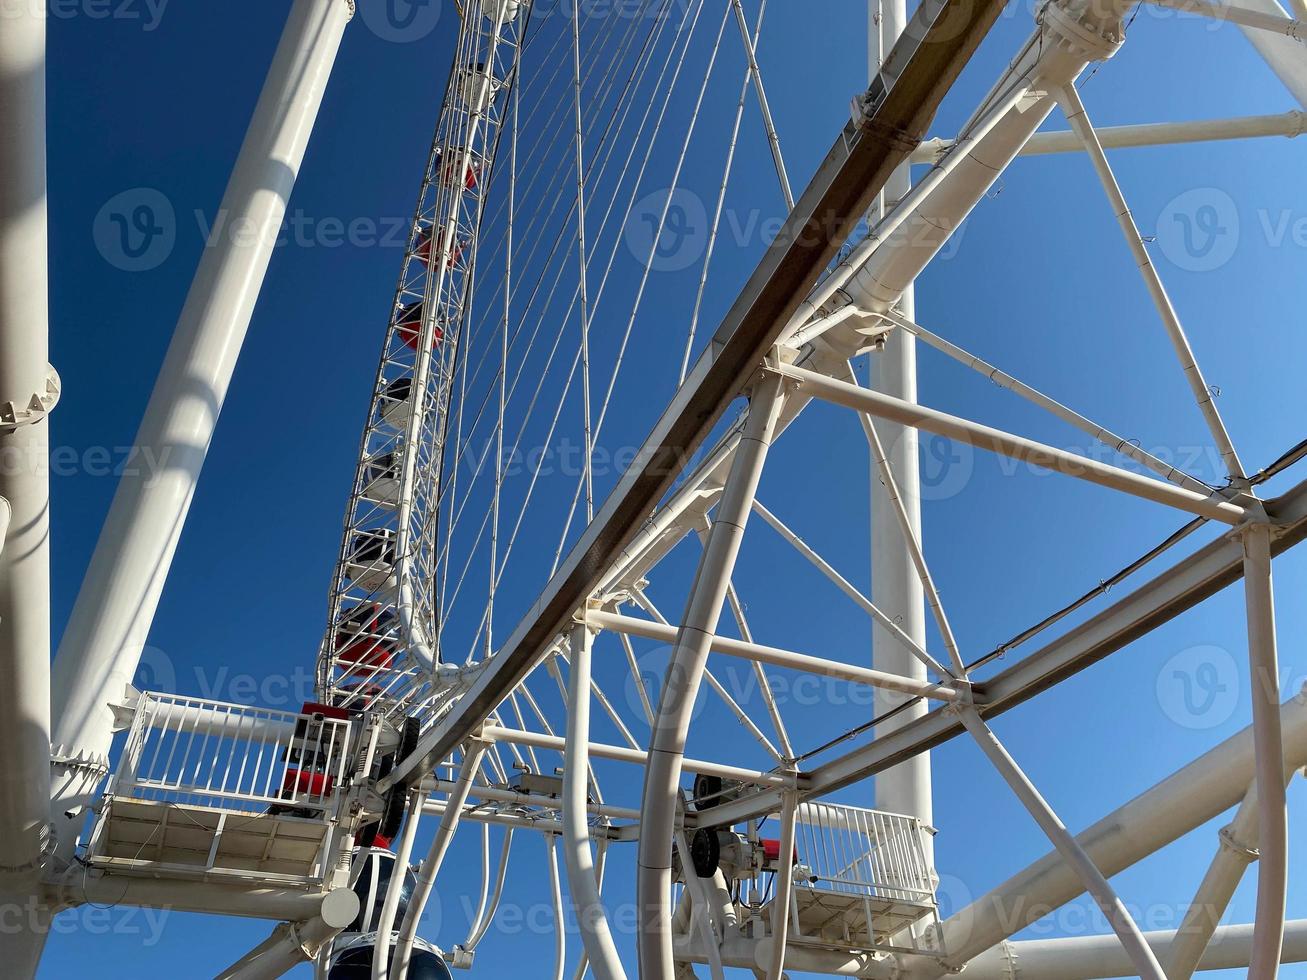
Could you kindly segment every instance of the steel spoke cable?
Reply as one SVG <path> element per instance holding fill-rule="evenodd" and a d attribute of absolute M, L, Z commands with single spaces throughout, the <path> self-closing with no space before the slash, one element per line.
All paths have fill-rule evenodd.
<path fill-rule="evenodd" d="M 731 12 L 728 5 L 724 12 L 704 76 L 686 132 L 678 159 L 659 219 L 655 227 L 649 251 L 633 303 L 632 310 L 625 329 L 598 421 L 596 431 L 602 428 L 621 367 L 629 340 L 639 313 L 656 256 L 656 250 L 667 220 L 673 198 L 678 187 L 688 150 L 697 125 L 705 94 L 714 69 L 727 23 Z M 555 556 L 552 575 L 561 559 L 581 490 L 580 485 L 569 511 Z M 659 129 L 663 120 L 660 115 Z"/>
<path fill-rule="evenodd" d="M 751 69 L 746 66 L 735 113 L 720 185 L 706 248 L 677 383 L 678 387 L 684 382 L 696 334 L 711 263 L 716 243 L 731 175 L 752 73 Z M 762 0 L 753 37 L 753 44 L 756 49 L 767 7 L 767 0 Z"/>
<path fill-rule="evenodd" d="M 503 569 L 507 567 L 507 562 L 525 517 L 526 509 L 529 504 L 539 476 L 538 469 L 533 476 L 522 508 L 519 512 L 515 526 L 503 559 L 501 562 L 501 567 L 500 576 L 503 572 Z M 685 19 L 683 19 L 680 30 L 678 32 L 678 38 L 681 33 L 685 33 L 685 38 L 680 57 L 677 62 L 677 76 L 679 76 L 679 69 L 684 63 L 686 54 L 688 50 L 690 42 L 693 36 L 694 29 L 698 21 L 698 16 L 702 9 L 702 0 L 695 8 L 694 17 L 688 21 L 689 32 L 685 31 L 686 25 Z M 553 433 L 556 428 L 563 401 L 566 397 L 579 360 L 579 351 L 578 356 L 574 360 L 571 374 L 569 376 L 568 382 L 563 391 L 553 422 L 550 427 L 549 433 L 545 440 L 545 444 L 549 444 L 552 440 Z M 617 248 L 620 243 L 620 237 L 614 240 L 613 252 L 610 256 L 608 267 L 604 278 L 600 285 L 600 291 L 599 296 L 602 296 L 603 289 L 607 281 L 607 271 L 611 270 L 613 261 L 615 257 Z M 664 101 L 664 112 L 674 90 L 674 84 L 666 89 L 666 95 Z M 554 353 L 556 352 L 558 344 L 562 336 L 561 332 L 555 333 L 555 344 L 550 356 L 551 362 Z M 637 189 L 632 191 L 631 201 L 627 211 L 628 215 L 638 193 L 638 181 L 637 183 Z M 539 382 L 537 386 L 536 395 L 533 399 L 533 404 L 544 382 L 545 374 L 542 373 Z M 645 118 L 642 122 L 641 127 L 642 132 L 650 111 L 646 110 Z M 627 166 L 629 166 L 630 158 L 628 154 Z M 660 113 L 659 125 L 662 117 Z M 648 161 L 648 157 L 646 156 L 646 165 Z M 525 430 L 525 422 L 522 429 Z M 652 103 L 649 108 L 652 109 Z"/>
<path fill-rule="evenodd" d="M 518 325 L 514 332 L 511 345 L 515 347 L 521 330 L 525 324 L 540 288 L 543 284 L 544 277 L 555 256 L 559 254 L 559 246 L 563 243 L 565 229 L 560 226 L 560 231 L 554 241 L 554 246 L 544 268 L 540 272 L 527 307 L 520 316 Z M 529 342 L 526 354 L 520 361 L 521 365 L 509 391 L 508 396 L 511 401 L 520 379 L 526 372 L 530 352 L 534 345 L 534 339 L 538 334 L 544 322 L 544 316 L 534 317 L 535 326 Z M 554 286 L 545 300 L 545 310 L 551 305 L 554 292 L 564 272 L 564 268 L 560 265 L 558 273 L 554 281 Z M 611 154 L 611 146 L 604 157 L 604 166 L 606 166 Z M 468 447 L 460 448 L 458 455 L 460 462 Z M 604 141 L 609 137 L 606 131 Z M 482 409 L 486 403 L 487 398 L 483 402 Z M 649 62 L 645 62 L 646 69 Z"/>

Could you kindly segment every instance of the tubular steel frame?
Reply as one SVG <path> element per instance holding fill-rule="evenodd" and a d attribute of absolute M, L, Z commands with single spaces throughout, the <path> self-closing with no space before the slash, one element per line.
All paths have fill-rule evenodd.
<path fill-rule="evenodd" d="M 780 182 L 793 209 L 786 225 L 618 485 L 512 636 L 473 671 L 453 671 L 440 663 L 439 559 L 447 429 L 466 306 L 474 286 L 478 233 L 509 96 L 514 92 L 531 4 L 466 4 L 439 124 L 426 170 L 367 419 L 317 674 L 323 700 L 424 723 L 420 743 L 376 787 L 381 792 L 416 784 L 401 850 L 406 858 L 420 813 L 439 813 L 440 824 L 390 965 L 387 927 L 374 974 L 402 978 L 422 910 L 454 831 L 463 818 L 544 832 L 556 907 L 562 912 L 555 835 L 562 834 L 573 897 L 585 913 L 584 944 L 598 977 L 623 976 L 606 924 L 590 841 L 624 840 L 639 839 L 640 975 L 661 980 L 705 955 L 716 976 L 751 947 L 758 974 L 778 980 L 786 967 L 862 976 L 942 976 L 1007 939 L 982 929 L 978 939 L 959 924 L 986 914 L 981 900 L 898 950 L 898 964 L 787 945 L 794 888 L 792 851 L 808 802 L 887 769 L 967 731 L 1056 846 L 1045 864 L 1079 879 L 1041 887 L 1064 899 L 1085 887 L 1105 911 L 1138 976 L 1163 977 L 1152 937 L 1140 932 L 1106 878 L 1150 851 L 1067 830 L 993 733 L 988 722 L 1242 577 L 1255 696 L 1252 727 L 1124 809 L 1134 820 L 1148 812 L 1158 847 L 1241 799 L 1235 839 L 1259 850 L 1257 918 L 1245 946 L 1250 978 L 1274 977 L 1286 935 L 1287 841 L 1286 778 L 1307 763 L 1307 720 L 1299 702 L 1279 703 L 1271 558 L 1307 536 L 1307 483 L 1266 502 L 1254 494 L 1261 477 L 1246 474 L 1104 152 L 1103 145 L 1139 145 L 1146 135 L 1095 131 L 1073 83 L 1085 66 L 1110 56 L 1123 39 L 1124 3 L 1103 12 L 1072 0 L 1050 3 L 1029 43 L 956 141 L 931 145 L 932 170 L 849 252 L 836 255 L 893 171 L 918 151 L 933 111 L 999 13 L 1000 4 L 925 0 L 805 193 L 793 202 L 743 10 L 733 1 Z M 731 582 L 733 563 L 753 509 L 889 630 L 894 623 L 754 498 L 769 447 L 815 397 L 857 412 L 891 499 L 899 500 L 875 418 L 941 434 L 1177 509 L 1234 531 L 1178 561 L 1107 609 L 982 683 L 953 635 L 906 510 L 897 521 L 943 637 L 946 657 L 914 649 L 934 677 L 923 681 L 753 642 Z M 889 331 L 911 333 L 982 370 L 993 368 L 913 323 L 895 301 L 1002 168 L 978 177 L 977 152 L 994 148 L 1005 162 L 1033 146 L 1064 151 L 1052 134 L 1031 134 L 1056 101 L 1062 105 L 1106 192 L 1228 471 L 1229 486 L 1217 489 L 1157 462 L 1079 414 L 1000 371 L 1003 385 L 1158 471 L 1159 480 L 1093 461 L 850 383 L 849 358 Z M 804 769 L 771 703 L 781 753 L 754 727 L 779 763 L 770 772 L 683 757 L 691 711 L 711 652 L 813 672 L 942 704 L 866 744 Z M 763 946 L 731 932 L 706 883 L 689 881 L 687 933 L 670 932 L 674 848 L 688 855 L 687 832 L 749 823 L 781 812 L 776 894 Z M 590 673 L 592 631 L 670 640 L 673 649 L 647 748 L 602 745 L 588 736 L 591 698 L 622 723 Z M 632 602 L 661 619 L 641 589 L 645 577 L 678 541 L 703 532 L 705 544 L 685 611 L 676 625 L 625 616 L 619 607 Z M 563 800 L 505 787 L 500 744 L 521 762 L 539 750 L 566 752 Z M 589 759 L 631 761 L 647 770 L 639 811 L 603 801 Z M 566 739 L 557 737 L 522 682 L 542 665 L 552 672 L 571 711 Z M 708 809 L 686 810 L 680 786 L 684 770 L 738 780 L 742 791 Z M 1225 15 L 1246 28 L 1298 37 L 1299 21 L 1236 6 Z M 683 464 L 740 394 L 750 406 L 693 470 Z M 1248 862 L 1227 860 L 1223 850 L 1200 892 L 1221 904 Z M 934 206 L 951 219 L 936 242 L 908 242 L 904 223 Z M 1197 940 L 1177 939 L 1167 953 L 1190 972 L 1221 933 L 1212 921 Z M 182 699 L 170 702 L 179 730 L 222 724 Z M 584 193 L 579 32 L 575 34 L 578 196 Z M 508 842 L 491 902 L 485 894 L 467 948 L 469 955 L 499 901 Z M 745 640 L 717 636 L 718 619 L 729 603 Z M 1161 816 L 1185 792 L 1200 797 L 1188 812 Z M 439 772 L 461 751 L 457 780 L 439 781 Z M 394 924 L 399 881 L 394 881 L 383 921 Z M 1230 774 L 1241 763 L 1252 763 L 1253 787 Z M 529 731 L 519 694 L 546 732 Z M 423 804 L 424 778 L 447 798 Z M 137 752 L 145 738 L 139 716 L 128 745 Z M 1174 131 L 1159 140 L 1202 138 L 1200 130 Z M 1257 132 L 1286 132 L 1283 123 L 1261 122 Z M 133 786 L 130 765 L 115 782 Z M 502 723 L 511 704 L 519 727 Z M 582 293 L 587 252 L 581 231 Z"/>

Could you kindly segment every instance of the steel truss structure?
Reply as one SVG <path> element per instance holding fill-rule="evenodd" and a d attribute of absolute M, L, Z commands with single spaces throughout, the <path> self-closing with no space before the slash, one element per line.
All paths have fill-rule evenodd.
<path fill-rule="evenodd" d="M 542 834 L 556 933 L 554 977 L 567 970 L 565 889 L 583 942 L 575 976 L 673 978 L 740 971 L 773 980 L 798 972 L 871 978 L 989 976 L 1186 978 L 1199 969 L 1244 968 L 1258 980 L 1307 957 L 1307 920 L 1288 920 L 1287 784 L 1307 765 L 1307 692 L 1280 691 L 1272 560 L 1307 537 L 1307 483 L 1267 497 L 1265 486 L 1307 456 L 1302 444 L 1258 471 L 1242 459 L 1106 149 L 1301 134 L 1301 114 L 1096 128 L 1077 84 L 1122 47 L 1134 4 L 1120 0 L 1053 0 L 954 137 L 926 140 L 939 108 L 1002 13 L 998 0 L 924 0 L 914 9 L 872 3 L 872 78 L 803 191 L 795 197 L 758 58 L 767 3 L 655 0 L 608 35 L 529 0 L 463 0 L 453 58 L 384 338 L 331 587 L 314 703 L 282 712 L 130 687 L 272 246 L 206 250 L 137 441 L 192 452 L 162 486 L 123 480 L 50 675 L 47 553 L 26 543 L 49 496 L 42 481 L 0 479 L 7 533 L 0 561 L 1 767 L 17 790 L 0 813 L 0 891 L 37 900 L 41 922 L 83 902 L 105 901 L 270 919 L 281 924 L 222 977 L 273 977 L 310 960 L 321 975 L 417 976 L 420 964 L 471 968 L 508 891 L 515 834 Z M 912 285 L 1017 156 L 1076 152 L 1090 162 L 1222 472 L 1187 472 L 917 321 Z M 1252 725 L 1075 835 L 991 727 L 992 719 L 1089 668 L 1237 582 L 1245 594 Z M 924 549 L 914 434 L 931 434 L 1183 514 L 1188 523 L 1104 585 L 992 651 L 978 651 L 954 625 Z M 43 194 L 44 95 L 16 81 L 44 51 L 43 19 L 28 16 L 0 35 L 6 170 L 24 177 L 0 195 L 0 434 L 42 451 L 59 384 L 45 356 L 44 264 L 45 225 L 18 204 Z M 627 354 L 646 350 L 635 327 L 721 50 L 737 44 L 744 70 L 705 256 L 675 352 L 675 392 L 657 415 L 630 409 L 631 461 L 607 476 L 594 465 Z M 296 0 L 224 201 L 262 228 L 279 225 L 354 0 Z M 1050 842 L 1050 853 L 972 903 L 940 915 L 928 752 L 954 739 L 970 739 Z M 824 554 L 813 531 L 761 499 L 789 432 L 851 420 L 873 472 L 872 590 Z M 765 643 L 742 550 L 765 532 L 785 557 L 853 605 L 875 629 L 874 660 Z M 760 157 L 775 171 L 786 219 L 712 332 L 697 333 L 747 104 L 761 119 Z M 914 352 L 921 343 L 1107 447 L 1105 462 L 916 403 Z M 1178 931 L 1144 932 L 1109 879 L 1232 808 L 1234 815 Z M 1237 24 L 1300 103 L 1307 107 L 1301 0 L 1287 13 L 1272 0 L 1164 4 Z M 465 823 L 481 825 L 482 889 L 466 940 L 439 951 L 417 933 L 456 834 Z M 777 676 L 820 677 L 883 706 L 808 725 L 786 715 L 772 688 Z M 1086 893 L 1113 930 L 1111 935 L 1013 942 L 1015 932 Z M 512 474 L 506 462 L 524 439 L 550 446 L 570 427 L 581 439 L 579 471 L 540 491 L 540 466 Z M 625 270 L 618 258 L 650 168 L 672 174 L 643 262 Z M 639 925 L 633 951 L 609 922 L 604 873 L 629 850 Z M 654 152 L 681 80 L 699 86 L 679 152 Z M 0 940 L 17 974 L 34 974 L 45 938 L 41 926 Z M 1257 864 L 1256 921 L 1221 926 L 1237 884 Z M 757 679 L 758 711 L 721 679 L 725 658 Z M 541 392 L 575 349 L 552 418 L 537 413 Z M 656 683 L 648 684 L 638 642 L 663 645 Z M 876 778 L 875 809 L 834 797 Z M 200 377 L 213 405 L 198 416 L 185 387 Z M 426 856 L 409 872 L 421 826 L 431 831 Z M 683 72 L 689 52 L 708 52 L 705 73 Z M 552 149 L 570 170 L 545 181 Z M 1040 131 L 1058 113 L 1068 129 Z"/>

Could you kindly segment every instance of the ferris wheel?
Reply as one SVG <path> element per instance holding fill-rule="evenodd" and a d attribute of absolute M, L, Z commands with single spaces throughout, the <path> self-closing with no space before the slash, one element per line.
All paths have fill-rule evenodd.
<path fill-rule="evenodd" d="M 161 487 L 123 481 L 54 666 L 53 777 L 35 781 L 1 862 L 45 912 L 101 900 L 266 918 L 283 924 L 221 977 L 274 977 L 308 961 L 321 978 L 441 977 L 476 968 L 506 901 L 530 888 L 548 894 L 554 947 L 527 976 L 760 977 L 1187 977 L 1200 969 L 1241 968 L 1261 979 L 1307 957 L 1307 921 L 1288 918 L 1288 786 L 1307 763 L 1307 710 L 1278 667 L 1271 562 L 1307 535 L 1307 491 L 1282 479 L 1307 453 L 1295 432 L 1266 459 L 1239 452 L 1241 431 L 1278 432 L 1260 415 L 1228 410 L 1210 373 L 1213 325 L 1176 288 L 1114 150 L 1149 146 L 1177 156 L 1217 142 L 1300 135 L 1300 111 L 1216 119 L 1097 125 L 1094 97 L 1108 90 L 1140 7 L 1124 0 L 1050 0 L 1007 20 L 1001 2 L 871 3 L 868 75 L 818 152 L 791 142 L 770 98 L 822 56 L 773 31 L 767 0 L 651 0 L 605 17 L 561 1 L 465 0 L 392 302 L 376 318 L 381 348 L 331 580 L 313 700 L 290 712 L 112 685 L 133 674 L 200 467 Z M 1076 834 L 1018 758 L 1032 743 L 993 720 L 1066 684 L 1107 707 L 1122 691 L 1086 673 L 1239 581 L 1246 599 L 1247 726 Z M 1085 199 L 1103 256 L 1047 261 L 1022 242 L 983 257 L 996 284 L 1029 282 L 1051 267 L 1098 286 L 999 344 L 973 296 L 940 304 L 952 325 L 919 313 L 914 289 L 1010 178 L 1067 159 L 1045 210 Z M 267 200 L 250 189 L 299 164 L 353 1 L 296 0 L 227 197 L 275 228 L 291 187 Z M 143 444 L 206 443 L 217 414 L 197 420 L 181 381 L 198 372 L 224 393 L 269 255 L 258 248 L 207 253 L 142 429 Z M 1010 790 L 1025 836 L 1047 838 L 1048 854 L 950 911 L 941 891 L 971 816 L 932 768 L 931 753 L 958 743 Z M 1214 856 L 1176 928 L 1147 933 L 1113 877 L 1228 812 Z M 1269 0 L 1157 0 L 1153 5 L 1235 25 L 1293 98 L 1307 105 L 1301 15 Z M 463 936 L 419 935 L 457 843 L 472 839 L 481 885 Z M 1013 940 L 1015 934 L 1085 894 L 1109 931 L 1075 939 Z M 39 440 L 59 387 L 40 356 L 40 394 L 12 413 L 7 435 Z M 1250 926 L 1220 925 L 1241 880 L 1255 863 L 1255 915 Z M 1161 449 L 1180 423 L 1210 452 L 1187 462 Z M 922 483 L 922 459 L 950 445 L 941 493 Z M 1182 217 L 1211 239 L 1223 216 L 1203 200 Z M 1154 417 L 1129 419 L 1124 391 L 1149 390 Z M 34 972 L 42 937 L 3 939 Z M 1081 559 L 1109 535 L 1119 572 Z M 794 77 L 763 70 L 768 46 L 784 46 Z M 1100 373 L 1083 384 L 1050 363 L 1068 357 Z M 1045 721 L 1044 738 L 1076 745 L 1074 724 Z M 17 526 L 31 495 L 4 483 Z M 743 232 L 742 215 L 773 212 L 772 227 Z M 632 929 L 613 925 L 618 902 L 635 909 Z M 12 773 L 47 769 L 15 754 Z M 1249 372 L 1269 353 L 1244 350 Z"/>

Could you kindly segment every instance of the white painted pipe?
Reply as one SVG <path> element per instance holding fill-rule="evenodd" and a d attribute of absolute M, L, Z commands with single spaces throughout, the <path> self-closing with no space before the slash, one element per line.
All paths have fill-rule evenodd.
<path fill-rule="evenodd" d="M 1174 349 L 1190 389 L 1207 425 L 1231 480 L 1238 481 L 1244 477 L 1242 465 L 1215 402 L 1211 389 L 1203 375 L 1174 306 L 1151 257 L 1074 84 L 1068 84 L 1058 89 L 1057 98 L 1072 129 L 1081 140 L 1107 197 L 1127 245 Z"/>
<path fill-rule="evenodd" d="M 483 913 L 471 927 L 467 941 L 462 946 L 468 952 L 473 952 L 484 936 L 494 918 L 502 897 L 508 866 L 514 829 L 510 827 L 505 830 L 504 837 L 493 890 L 490 900 Z"/>
<path fill-rule="evenodd" d="M 219 209 L 225 234 L 205 248 L 135 442 L 162 462 L 160 471 L 122 477 L 60 645 L 53 672 L 54 741 L 62 755 L 79 757 L 91 766 L 104 763 L 112 739 L 113 715 L 108 703 L 121 697 L 136 670 L 273 249 L 353 4 L 352 0 L 295 0 Z M 53 809 L 62 844 L 70 846 L 76 827 L 61 816 L 71 802 L 86 803 L 98 780 L 74 768 L 57 789 Z"/>
<path fill-rule="evenodd" d="M 571 660 L 568 685 L 568 703 L 562 796 L 563 848 L 569 888 L 581 937 L 596 980 L 627 980 L 612 936 L 599 892 L 588 826 L 591 659 L 592 637 L 588 626 L 577 623 L 571 630 Z"/>
<path fill-rule="evenodd" d="M 1307 120 L 1302 111 L 1292 110 L 1285 113 L 1207 120 L 1139 124 L 1097 128 L 1097 134 L 1104 149 L 1150 147 L 1277 136 L 1295 138 L 1303 134 Z M 1085 146 L 1073 131 L 1036 132 L 1017 153 L 1020 157 L 1082 152 Z M 936 138 L 922 142 L 912 156 L 913 164 L 932 164 L 954 145 L 954 140 Z"/>
<path fill-rule="evenodd" d="M 1166 980 L 1159 962 L 1130 914 L 1104 875 L 1037 790 L 997 738 L 971 706 L 958 709 L 958 716 L 978 745 L 1080 880 L 1108 921 L 1128 956 L 1134 970 L 1142 980 Z"/>
<path fill-rule="evenodd" d="M 1168 980 L 1188 980 L 1197 968 L 1248 866 L 1257 859 L 1258 831 L 1257 789 L 1255 783 L 1249 789 L 1230 824 L 1220 830 L 1218 849 L 1186 912 L 1184 919 L 1168 952 L 1167 969 Z M 1294 776 L 1291 771 L 1286 777 L 1287 784 Z"/>
<path fill-rule="evenodd" d="M 887 315 L 890 320 L 949 357 L 986 377 L 997 386 L 1012 391 L 1081 430 L 1097 441 L 1149 468 L 1165 479 L 1204 495 L 1210 492 L 1209 488 L 1199 480 L 1154 456 L 1138 445 L 1095 423 L 1086 417 L 956 345 L 893 311 Z"/>
<path fill-rule="evenodd" d="M 1240 25 L 1241 31 L 1297 101 L 1300 107 L 1307 108 L 1307 58 L 1303 44 L 1289 36 L 1247 26 Z M 1255 11 L 1277 17 L 1285 17 L 1285 9 L 1275 0 L 1239 0 L 1240 7 L 1246 10 Z"/>
<path fill-rule="evenodd" d="M 674 841 L 677 855 L 680 861 L 685 892 L 692 896 L 690 930 L 697 923 L 702 941 L 707 952 L 710 980 L 724 980 L 724 967 L 720 949 L 723 933 L 713 921 L 714 906 L 704 880 L 698 876 L 693 867 L 693 860 L 687 835 L 683 828 L 676 828 L 674 835 Z"/>
<path fill-rule="evenodd" d="M 1076 839 L 1106 877 L 1114 875 L 1236 805 L 1243 796 L 1254 765 L 1253 733 L 1248 727 L 1080 833 Z M 941 923 L 936 948 L 947 950 L 946 963 L 958 967 L 1028 925 L 1045 912 L 1069 902 L 1084 891 L 1077 877 L 1057 852 L 1051 852 Z M 1287 768 L 1307 766 L 1307 686 L 1299 695 L 1280 706 Z M 943 977 L 949 965 L 921 964 L 912 968 L 912 977 Z"/>
<path fill-rule="evenodd" d="M 45 888 L 42 897 L 54 913 L 86 904 L 162 909 L 181 912 L 289 921 L 307 921 L 320 915 L 327 893 L 315 893 L 301 889 L 211 881 L 198 888 L 193 881 L 143 878 L 132 875 L 101 873 L 76 865 L 58 882 Z"/>
<path fill-rule="evenodd" d="M 922 577 L 913 574 L 911 544 L 894 528 L 901 509 L 913 538 L 921 542 L 919 433 L 914 428 L 883 422 L 878 427 L 888 447 L 884 465 L 898 491 L 893 493 L 877 476 L 875 460 L 869 468 L 870 592 L 878 606 L 887 612 L 895 629 L 874 621 L 871 632 L 871 664 L 879 670 L 925 683 L 928 671 L 897 632 L 902 632 L 916 649 L 926 648 L 926 588 Z M 930 753 L 921 752 L 876 775 L 874 782 L 874 804 L 881 809 L 912 814 L 928 824 L 933 823 L 933 794 Z M 915 338 L 900 331 L 893 331 L 871 360 L 871 383 L 883 393 L 912 402 L 917 401 L 917 352 Z M 868 0 L 868 81 L 873 82 L 907 25 L 908 12 L 906 0 Z M 920 701 L 904 705 L 904 699 L 887 691 L 876 696 L 872 709 L 877 716 L 899 707 L 897 713 L 876 727 L 875 736 L 882 737 L 926 714 L 930 705 Z M 887 206 L 912 195 L 912 167 L 905 161 L 888 179 L 871 217 L 879 223 Z M 915 316 L 915 284 L 908 283 L 900 296 L 899 308 Z M 924 843 L 928 864 L 933 867 L 933 839 Z M 965 675 L 954 659 L 953 672 Z M 952 655 L 954 647 L 945 639 L 945 645 Z"/>
<path fill-rule="evenodd" d="M 445 856 L 459 822 L 474 778 L 487 748 L 487 743 L 474 738 L 464 745 L 464 757 L 459 771 L 456 788 L 450 795 L 428 852 L 419 871 L 416 884 L 403 920 L 390 969 L 391 980 L 402 980 L 406 977 L 419 924 Z"/>
<path fill-rule="evenodd" d="M 1302 22 L 1278 13 L 1250 8 L 1238 0 L 1234 3 L 1213 3 L 1206 0 L 1149 0 L 1152 4 L 1234 23 L 1250 31 L 1267 32 L 1297 41 L 1302 41 L 1305 28 Z"/>
<path fill-rule="evenodd" d="M 1219 498 L 1208 496 L 1093 460 L 964 419 L 887 396 L 792 365 L 777 365 L 771 369 L 782 376 L 802 381 L 806 391 L 816 397 L 882 418 L 887 418 L 1038 466 L 1229 524 L 1238 524 L 1246 515 L 1244 508 Z"/>
<path fill-rule="evenodd" d="M 956 700 L 957 692 L 949 687 L 795 652 L 744 641 L 715 634 L 710 640 L 711 650 L 726 655 L 898 692 L 948 702 Z M 591 610 L 586 613 L 586 621 L 600 628 L 638 636 L 664 643 L 674 642 L 677 632 L 676 627 L 600 610 Z"/>
<path fill-rule="evenodd" d="M 694 703 L 725 600 L 725 595 L 775 427 L 780 401 L 781 381 L 767 376 L 755 384 L 743 433 L 706 543 L 666 673 L 651 736 L 643 789 L 637 863 L 638 958 L 641 976 L 664 978 L 673 970 L 671 937 L 665 928 L 670 916 L 671 847 L 687 733 Z"/>
<path fill-rule="evenodd" d="M 686 771 L 738 780 L 752 784 L 785 787 L 793 784 L 793 778 L 773 772 L 765 772 L 689 758 L 684 758 L 681 766 Z M 560 737 L 488 725 L 482 728 L 483 737 L 496 741 L 509 741 L 544 749 L 550 749 L 561 752 L 566 751 L 566 740 Z M 592 756 L 644 766 L 649 762 L 649 753 L 612 744 L 590 742 L 589 751 Z"/>
<path fill-rule="evenodd" d="M 1287 897 L 1288 873 L 1288 835 L 1284 748 L 1279 707 L 1279 676 L 1270 548 L 1271 528 L 1268 523 L 1252 523 L 1243 532 L 1244 572 L 1254 741 L 1255 784 L 1257 793 L 1259 852 L 1255 929 L 1249 971 L 1249 980 L 1271 980 L 1278 975 Z"/>
<path fill-rule="evenodd" d="M 968 980 L 1012 980 L 1015 963 L 1019 968 L 1020 976 L 1048 980 L 1099 980 L 1132 975 L 1132 966 L 1115 936 L 1105 935 L 1002 943 L 972 960 L 964 973 Z M 1203 970 L 1238 970 L 1248 967 L 1251 953 L 1253 926 L 1240 924 L 1217 929 L 1199 967 Z M 1295 920 L 1286 924 L 1285 963 L 1307 961 L 1307 920 Z M 1176 932 L 1154 931 L 1143 935 L 1158 957 L 1165 957 L 1175 946 Z"/>
<path fill-rule="evenodd" d="M 550 875 L 551 891 L 554 919 L 555 949 L 555 962 L 552 980 L 563 980 L 566 961 L 566 936 L 567 930 L 565 925 L 561 886 L 555 838 L 554 834 L 545 834 L 544 839 L 547 850 L 547 864 Z"/>
<path fill-rule="evenodd" d="M 1076 78 L 1091 61 L 1111 57 L 1123 38 L 1123 20 L 1133 5 L 1123 0 L 1098 3 L 1093 0 L 1064 0 L 1041 7 L 1041 21 L 1012 64 L 983 102 L 986 119 L 992 119 L 991 105 L 1010 106 L 964 146 L 949 154 L 940 164 L 955 164 L 949 173 L 928 187 L 935 170 L 913 189 L 913 208 L 892 232 L 849 260 L 854 269 L 843 284 L 845 290 L 865 311 L 886 313 L 941 249 L 1051 111 L 1054 102 L 1047 92 Z"/>
<path fill-rule="evenodd" d="M 46 22 L 44 4 L 13 0 L 0 0 L 0 209 L 0 461 L 0 494 L 8 503 L 0 566 L 0 900 L 10 907 L 24 906 L 36 887 L 37 870 L 47 843 L 50 772 L 50 618 L 48 428 L 47 412 L 57 391 L 48 363 L 47 210 L 46 165 Z M 34 966 L 42 942 L 26 932 L 6 929 L 0 943 L 8 967 L 19 972 Z"/>
<path fill-rule="evenodd" d="M 514 804 L 515 806 L 554 809 L 559 808 L 559 799 L 553 797 L 488 786 L 473 786 L 468 797 L 475 800 L 483 800 Z M 586 810 L 593 815 L 624 820 L 634 820 L 638 818 L 638 810 L 609 804 L 589 803 Z M 456 782 L 448 780 L 435 780 L 423 783 L 424 787 L 436 792 L 451 792 L 457 787 Z"/>
<path fill-rule="evenodd" d="M 1011 110 L 1025 98 L 1026 86 L 1018 85 L 1009 91 L 970 128 L 967 136 L 968 146 L 948 155 L 935 166 L 874 229 L 874 233 L 865 240 L 824 279 L 814 289 L 793 314 L 782 339 L 787 342 L 828 302 L 840 291 L 855 281 L 870 256 L 907 236 L 919 236 L 919 230 L 914 227 L 906 227 L 920 205 L 929 199 L 936 189 L 948 185 L 955 172 L 962 171 L 971 156 L 970 144 L 982 142 L 985 136 L 1004 122 Z M 906 287 L 906 283 L 895 291 L 894 302 Z"/>
<path fill-rule="evenodd" d="M 394 863 L 378 921 L 371 967 L 372 980 L 385 980 L 388 971 L 393 930 L 400 901 L 406 885 L 406 872 L 409 866 L 414 842 L 422 811 L 423 795 L 419 790 L 411 790 L 405 819 L 395 856 Z"/>
<path fill-rule="evenodd" d="M 780 845 L 770 925 L 770 935 L 772 942 L 771 954 L 765 980 L 783 980 L 786 957 L 793 891 L 794 854 L 797 825 L 798 793 L 792 790 L 784 794 L 780 819 Z"/>
<path fill-rule="evenodd" d="M 267 939 L 217 976 L 217 980 L 275 980 L 299 964 L 313 960 L 319 951 L 355 919 L 360 907 L 359 897 L 348 888 L 335 889 L 323 900 L 320 915 L 307 921 L 280 924 Z"/>

